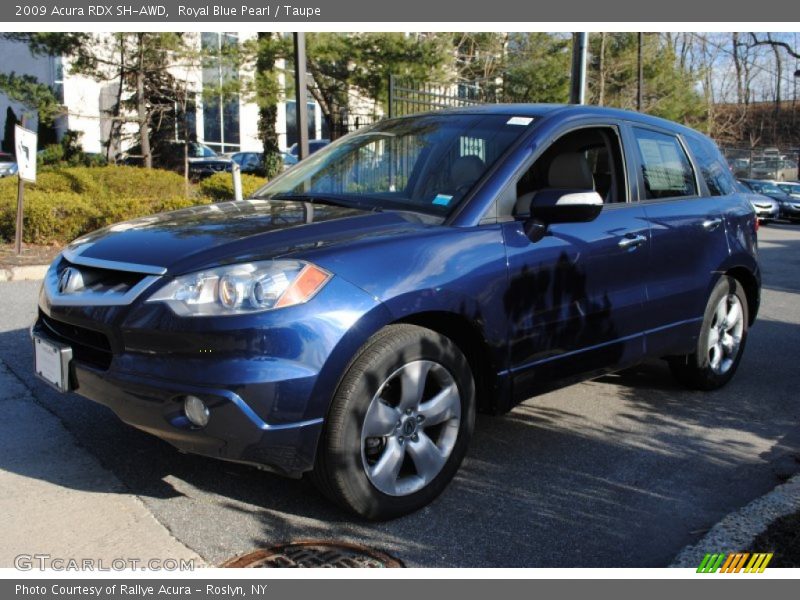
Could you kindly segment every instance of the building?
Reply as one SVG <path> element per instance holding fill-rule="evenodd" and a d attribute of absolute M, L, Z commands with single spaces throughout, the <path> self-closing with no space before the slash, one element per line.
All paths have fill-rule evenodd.
<path fill-rule="evenodd" d="M 32 75 L 40 82 L 50 86 L 64 106 L 66 114 L 55 122 L 55 133 L 59 140 L 67 130 L 79 131 L 81 146 L 85 152 L 105 154 L 112 158 L 129 149 L 135 142 L 136 124 L 128 122 L 123 124 L 120 136 L 112 136 L 113 120 L 110 111 L 117 101 L 120 83 L 110 73 L 103 77 L 93 78 L 70 73 L 70 58 L 59 56 L 33 56 L 25 43 L 0 38 L 0 53 L 4 58 L 4 70 L 21 75 Z M 176 65 L 168 70 L 174 77 L 184 79 L 188 88 L 194 91 L 195 100 L 186 104 L 192 112 L 186 120 L 194 131 L 195 139 L 218 152 L 261 151 L 263 146 L 257 136 L 258 108 L 255 102 L 242 96 L 226 101 L 205 97 L 202 93 L 205 86 L 216 85 L 221 79 L 230 75 L 223 64 L 210 64 L 206 61 L 201 68 Z M 295 120 L 296 111 L 293 90 L 288 89 L 279 104 L 276 125 L 281 150 L 285 150 L 296 141 Z M 198 47 L 222 49 L 229 44 L 238 44 L 257 34 L 229 32 L 186 33 Z M 318 106 L 312 101 L 308 102 L 310 139 L 330 137 Z M 6 120 L 11 116 L 9 108 L 19 120 L 24 108 L 0 93 L 0 131 L 5 131 Z M 278 61 L 279 83 L 283 88 L 286 82 L 283 61 Z M 27 123 L 29 128 L 37 129 L 36 117 Z M 251 75 L 244 66 L 235 76 Z M 176 127 L 175 140 L 181 140 L 182 134 Z M 118 145 L 113 142 L 117 137 L 122 141 Z"/>

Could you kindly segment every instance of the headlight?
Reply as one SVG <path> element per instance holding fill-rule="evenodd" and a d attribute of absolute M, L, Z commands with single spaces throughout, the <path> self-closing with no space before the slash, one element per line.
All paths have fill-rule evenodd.
<path fill-rule="evenodd" d="M 330 273 L 310 263 L 291 260 L 276 260 L 232 265 L 181 276 L 170 282 L 150 297 L 146 302 L 164 302 L 179 316 L 219 316 L 255 313 L 304 303 L 313 297 L 333 277 Z"/>

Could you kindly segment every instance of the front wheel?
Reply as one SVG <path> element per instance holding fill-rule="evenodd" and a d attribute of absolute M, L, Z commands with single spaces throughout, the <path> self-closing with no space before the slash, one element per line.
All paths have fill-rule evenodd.
<path fill-rule="evenodd" d="M 745 293 L 738 281 L 730 277 L 723 276 L 712 291 L 707 305 L 701 330 L 695 352 L 686 356 L 672 357 L 668 359 L 672 373 L 681 383 L 693 389 L 714 390 L 724 386 L 735 374 L 742 356 L 748 331 L 748 307 Z"/>
<path fill-rule="evenodd" d="M 334 398 L 319 447 L 313 478 L 323 493 L 341 505 L 366 518 L 378 520 L 396 517 L 421 508 L 438 496 L 453 477 L 465 455 L 474 425 L 475 411 L 475 387 L 468 361 L 456 345 L 448 338 L 430 330 L 411 325 L 392 325 L 377 333 L 366 345 L 348 369 Z"/>

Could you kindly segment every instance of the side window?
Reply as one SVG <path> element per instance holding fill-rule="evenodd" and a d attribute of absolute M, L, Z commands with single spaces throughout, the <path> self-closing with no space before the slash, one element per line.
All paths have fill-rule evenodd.
<path fill-rule="evenodd" d="M 705 181 L 712 196 L 719 196 L 731 194 L 735 191 L 735 182 L 726 163 L 716 148 L 710 141 L 696 138 L 692 136 L 685 136 L 686 142 Z"/>
<path fill-rule="evenodd" d="M 516 189 L 504 194 L 499 201 L 498 214 L 501 218 L 510 214 L 527 214 L 537 191 L 544 189 L 580 189 L 596 191 L 607 204 L 627 202 L 627 192 L 620 141 L 616 129 L 609 127 L 587 127 L 566 133 L 544 151 L 516 183 Z"/>
<path fill-rule="evenodd" d="M 635 127 L 633 129 L 637 144 L 644 182 L 645 199 L 656 199 L 693 196 L 697 194 L 693 170 L 684 150 L 675 136 Z"/>

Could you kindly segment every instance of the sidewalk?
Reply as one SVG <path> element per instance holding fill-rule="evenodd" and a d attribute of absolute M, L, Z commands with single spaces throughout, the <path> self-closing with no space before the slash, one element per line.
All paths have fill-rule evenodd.
<path fill-rule="evenodd" d="M 0 409 L 5 415 L 0 421 L 0 514 L 2 518 L 3 542 L 0 546 L 0 567 L 14 567 L 17 555 L 49 554 L 53 558 L 102 561 L 102 566 L 109 567 L 114 559 L 137 560 L 142 564 L 151 559 L 194 559 L 196 567 L 204 566 L 201 558 L 174 538 L 152 515 L 138 498 L 128 492 L 112 473 L 103 468 L 94 457 L 78 446 L 56 417 L 37 404 L 24 384 L 0 360 Z"/>

